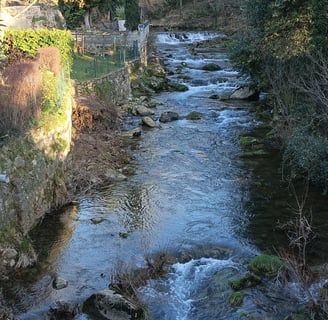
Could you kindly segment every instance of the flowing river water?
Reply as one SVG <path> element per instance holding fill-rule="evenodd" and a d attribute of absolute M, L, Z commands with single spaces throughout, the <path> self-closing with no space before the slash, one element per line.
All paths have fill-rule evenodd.
<path fill-rule="evenodd" d="M 298 283 L 281 286 L 269 281 L 255 288 L 247 289 L 244 303 L 238 307 L 229 306 L 228 299 L 232 291 L 229 285 L 229 281 L 247 272 L 247 261 L 262 252 L 272 252 L 286 241 L 283 231 L 278 228 L 278 221 L 286 221 L 291 213 L 290 208 L 293 198 L 281 181 L 282 173 L 278 151 L 268 150 L 265 156 L 248 159 L 241 157 L 240 135 L 245 132 L 251 132 L 258 123 L 249 109 L 250 103 L 236 100 L 223 102 L 209 97 L 215 94 L 219 95 L 238 87 L 243 79 L 232 67 L 224 50 L 219 45 L 207 47 L 199 46 L 193 52 L 189 45 L 219 36 L 215 33 L 201 32 L 188 32 L 179 34 L 157 33 L 156 44 L 158 52 L 163 56 L 167 69 L 172 71 L 172 79 L 186 84 L 190 90 L 183 92 L 165 92 L 153 96 L 158 101 L 155 118 L 165 111 L 179 112 L 180 120 L 162 124 L 156 129 L 145 129 L 136 144 L 134 159 L 136 174 L 127 180 L 108 187 L 92 197 L 86 198 L 75 207 L 69 208 L 60 214 L 47 216 L 32 235 L 40 260 L 39 266 L 31 270 L 28 276 L 18 280 L 8 295 L 14 305 L 18 320 L 44 319 L 50 305 L 59 300 L 82 303 L 86 298 L 97 291 L 107 287 L 114 272 L 144 266 L 145 256 L 167 251 L 178 258 L 166 276 L 161 279 L 151 281 L 139 290 L 141 298 L 149 310 L 149 318 L 154 320 L 271 319 L 282 319 L 306 302 Z M 318 264 L 327 260 L 327 238 L 325 220 L 325 197 L 318 191 L 312 191 L 309 197 L 313 204 L 314 221 L 319 235 L 311 256 Z M 53 289 L 52 280 L 56 276 L 66 279 L 69 286 L 60 290 Z M 223 70 L 209 72 L 201 69 L 207 63 L 217 63 Z M 201 120 L 187 120 L 186 115 L 193 111 L 200 112 Z M 103 218 L 101 223 L 92 223 L 91 218 Z M 80 314 L 75 319 L 92 319 L 84 314 Z M 130 120 L 137 125 L 141 120 L 136 118 Z"/>

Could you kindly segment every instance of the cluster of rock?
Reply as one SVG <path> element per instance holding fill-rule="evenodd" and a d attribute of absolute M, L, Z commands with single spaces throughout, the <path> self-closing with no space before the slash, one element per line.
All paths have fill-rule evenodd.
<path fill-rule="evenodd" d="M 93 294 L 81 305 L 75 302 L 57 301 L 51 306 L 46 316 L 46 320 L 61 319 L 74 319 L 78 314 L 85 313 L 96 319 L 121 320 L 133 320 L 144 319 L 145 315 L 145 310 L 142 306 L 112 289 L 104 289 Z"/>

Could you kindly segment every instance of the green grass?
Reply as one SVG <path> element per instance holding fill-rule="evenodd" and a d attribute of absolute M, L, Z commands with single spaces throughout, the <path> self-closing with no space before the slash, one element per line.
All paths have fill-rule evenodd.
<path fill-rule="evenodd" d="M 73 59 L 73 63 L 71 75 L 71 78 L 76 80 L 81 81 L 87 80 L 103 76 L 116 70 L 124 66 L 124 61 L 118 56 L 106 56 L 80 55 L 74 55 Z"/>

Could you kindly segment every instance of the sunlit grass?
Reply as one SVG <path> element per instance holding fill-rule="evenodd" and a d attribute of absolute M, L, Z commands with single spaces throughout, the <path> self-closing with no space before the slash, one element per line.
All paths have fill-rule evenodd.
<path fill-rule="evenodd" d="M 74 55 L 73 59 L 73 63 L 71 75 L 71 78 L 80 81 L 82 81 L 94 78 L 100 77 L 104 75 L 112 72 L 124 66 L 124 62 L 118 55 L 112 56 L 104 56 L 82 55 Z"/>

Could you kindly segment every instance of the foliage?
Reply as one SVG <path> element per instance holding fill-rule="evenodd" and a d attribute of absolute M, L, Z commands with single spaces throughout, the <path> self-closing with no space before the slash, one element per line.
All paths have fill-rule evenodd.
<path fill-rule="evenodd" d="M 34 125 L 39 122 L 42 116 L 51 114 L 57 111 L 60 107 L 64 98 L 67 85 L 67 76 L 71 62 L 71 44 L 72 38 L 69 32 L 42 30 L 37 31 L 29 30 L 6 30 L 4 43 L 11 44 L 7 48 L 5 45 L 5 52 L 9 54 L 14 52 L 14 56 L 9 56 L 7 65 L 3 72 L 3 82 L 0 88 L 0 126 L 1 132 L 5 133 L 24 130 L 28 125 Z M 48 47 L 52 44 L 59 46 L 57 47 Z M 22 55 L 15 54 L 22 51 Z M 29 56 L 34 58 L 28 59 Z M 62 62 L 64 58 L 64 65 Z"/>
<path fill-rule="evenodd" d="M 25 29 L 8 29 L 5 31 L 4 40 L 2 44 L 4 52 L 8 55 L 15 50 L 18 52 L 22 52 L 23 55 L 27 57 L 35 57 L 36 54 L 39 48 L 52 47 L 56 47 L 60 50 L 61 60 L 62 66 L 68 71 L 71 65 L 72 61 L 72 55 L 73 40 L 72 36 L 70 32 L 65 30 L 61 30 L 53 29 L 55 30 L 41 29 L 37 30 Z"/>
<path fill-rule="evenodd" d="M 137 0 L 126 0 L 125 5 L 125 11 L 126 21 L 125 26 L 126 26 L 128 30 L 132 30 L 132 31 L 137 29 L 138 25 L 140 22 L 140 14 L 139 1 Z"/>
<path fill-rule="evenodd" d="M 273 99 L 272 108 L 276 135 L 282 139 L 283 145 L 286 149 L 284 158 L 286 163 L 294 168 L 294 172 L 305 175 L 313 182 L 326 186 L 327 182 L 326 153 L 328 135 L 326 129 L 328 122 L 328 104 L 327 79 L 328 61 L 327 57 L 328 47 L 328 21 L 326 13 L 328 8 L 328 0 L 286 0 L 282 1 L 268 0 L 244 0 L 244 10 L 247 27 L 235 36 L 230 46 L 231 57 L 233 62 L 242 72 L 250 74 L 257 82 L 261 89 L 271 93 Z"/>
<path fill-rule="evenodd" d="M 243 302 L 243 301 L 245 294 L 242 292 L 234 292 L 230 295 L 229 299 L 229 303 L 230 305 L 235 307 L 236 306 L 240 306 Z"/>
<path fill-rule="evenodd" d="M 284 163 L 293 169 L 293 175 L 299 175 L 307 177 L 311 181 L 319 185 L 323 186 L 326 190 L 328 186 L 328 141 L 327 137 L 316 136 L 300 129 L 299 131 L 295 132 L 288 142 L 284 154 Z"/>
<path fill-rule="evenodd" d="M 124 20 L 126 19 L 125 12 L 125 7 L 123 6 L 118 6 L 117 8 L 116 6 L 115 14 L 115 18 L 119 20 Z"/>
<path fill-rule="evenodd" d="M 81 26 L 81 25 L 85 19 L 86 15 L 90 15 L 91 9 L 97 9 L 100 14 L 106 14 L 110 11 L 114 16 L 116 9 L 116 7 L 124 5 L 124 0 L 59 0 L 58 3 L 60 9 L 66 21 L 68 29 L 75 29 Z"/>
<path fill-rule="evenodd" d="M 262 254 L 256 257 L 249 263 L 248 268 L 256 274 L 262 276 L 266 276 L 272 278 L 276 277 L 278 276 L 280 272 L 284 270 L 284 263 L 279 257 L 266 254 Z"/>
<path fill-rule="evenodd" d="M 232 289 L 238 291 L 238 290 L 242 290 L 248 288 L 254 287 L 260 284 L 261 283 L 261 279 L 257 276 L 251 273 L 247 274 L 243 277 L 239 279 L 234 280 L 230 282 L 230 285 Z"/>

